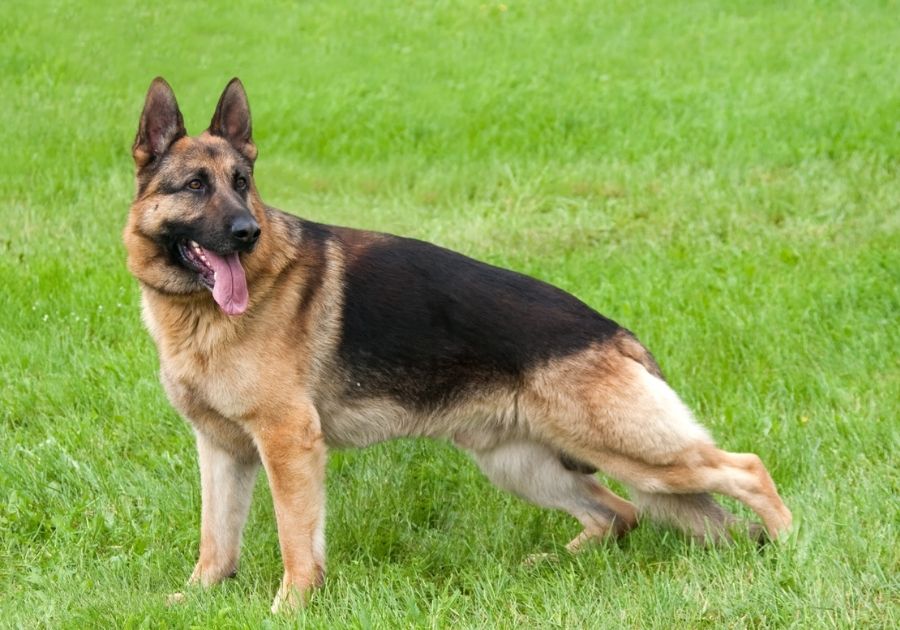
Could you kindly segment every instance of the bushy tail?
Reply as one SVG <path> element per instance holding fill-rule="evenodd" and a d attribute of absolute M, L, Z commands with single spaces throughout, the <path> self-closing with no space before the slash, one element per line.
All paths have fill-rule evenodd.
<path fill-rule="evenodd" d="M 658 494 L 632 491 L 633 498 L 641 516 L 677 527 L 701 543 L 719 543 L 731 540 L 731 532 L 736 531 L 741 521 L 726 510 L 709 493 L 685 494 Z M 757 539 L 761 534 L 761 528 L 750 525 L 747 534 Z"/>

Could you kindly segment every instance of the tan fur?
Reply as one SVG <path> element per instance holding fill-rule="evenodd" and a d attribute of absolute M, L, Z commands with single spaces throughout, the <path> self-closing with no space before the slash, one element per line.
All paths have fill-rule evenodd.
<path fill-rule="evenodd" d="M 322 377 L 315 356 L 328 353 L 337 321 L 322 317 L 323 311 L 335 311 L 341 255 L 331 252 L 322 299 L 302 311 L 309 334 L 296 336 L 298 303 L 308 279 L 303 272 L 303 260 L 290 259 L 276 247 L 285 227 L 269 217 L 255 193 L 251 201 L 252 214 L 270 237 L 260 242 L 256 255 L 242 259 L 250 286 L 252 316 L 232 319 L 221 313 L 207 294 L 171 295 L 173 275 L 151 239 L 154 223 L 179 210 L 163 207 L 152 187 L 134 203 L 125 235 L 130 270 L 142 281 L 143 318 L 159 350 L 162 381 L 174 405 L 194 424 L 198 437 L 204 493 L 200 559 L 191 580 L 212 584 L 236 570 L 241 527 L 246 517 L 243 501 L 234 501 L 232 494 L 261 460 L 270 477 L 285 559 L 285 577 L 279 599 L 292 598 L 293 588 L 303 593 L 320 581 L 324 568 L 322 479 L 324 472 L 324 446 L 317 414 L 308 397 L 309 381 Z M 290 264 L 297 271 L 278 284 L 276 278 Z M 203 137 L 201 141 L 221 145 L 221 138 Z M 309 521 L 309 525 L 298 529 L 297 524 Z"/>
<path fill-rule="evenodd" d="M 643 494 L 645 501 L 652 495 L 694 495 L 698 493 L 715 492 L 732 497 L 746 504 L 761 517 L 771 537 L 775 538 L 791 526 L 791 514 L 781 500 L 767 471 L 756 455 L 730 453 L 717 449 L 706 431 L 694 420 L 689 411 L 666 383 L 648 372 L 643 362 L 621 352 L 621 336 L 617 343 L 607 344 L 547 366 L 534 375 L 525 400 L 530 414 L 544 419 L 536 430 L 543 439 L 592 464 Z M 709 516 L 723 526 L 731 521 L 712 512 Z M 691 499 L 686 498 L 680 507 L 688 513 Z"/>
<path fill-rule="evenodd" d="M 200 556 L 190 580 L 205 585 L 213 584 L 236 573 L 238 567 L 241 533 L 248 514 L 259 464 L 247 451 L 243 457 L 236 457 L 232 451 L 224 449 L 218 444 L 223 439 L 213 440 L 198 427 L 196 433 L 201 476 L 202 502 Z"/>
<path fill-rule="evenodd" d="M 227 179 L 239 157 L 223 138 L 206 133 L 194 138 L 177 136 L 156 172 L 146 170 L 152 161 L 143 121 L 134 152 L 140 191 L 132 205 L 124 235 L 129 269 L 141 283 L 143 318 L 158 348 L 161 381 L 172 403 L 194 426 L 200 463 L 202 498 L 200 554 L 191 580 L 208 586 L 233 574 L 238 567 L 241 536 L 260 464 L 268 474 L 285 572 L 272 609 L 297 606 L 324 577 L 324 481 L 326 446 L 361 446 L 400 436 L 445 438 L 468 450 L 492 482 L 537 504 L 570 512 L 585 528 L 568 546 L 573 552 L 592 539 L 625 533 L 637 524 L 638 508 L 600 484 L 594 476 L 565 468 L 562 454 L 592 465 L 633 488 L 645 515 L 675 522 L 694 536 L 727 539 L 733 519 L 706 493 L 717 492 L 743 501 L 760 516 L 772 538 L 789 528 L 791 518 L 758 456 L 721 451 L 663 379 L 651 355 L 625 331 L 586 350 L 544 363 L 515 379 L 474 386 L 464 396 L 426 412 L 385 396 L 346 397 L 348 373 L 337 358 L 346 263 L 384 236 L 335 228 L 337 238 L 320 248 L 277 212 L 264 206 L 251 181 L 247 204 L 262 233 L 253 255 L 240 254 L 251 296 L 245 314 L 229 318 L 216 306 L 208 291 L 191 284 L 190 276 L 174 267 L 154 238 L 168 219 L 191 217 L 196 208 L 160 191 L 160 182 L 173 170 L 191 170 L 198 159 L 217 181 Z M 255 157 L 254 145 L 238 137 L 240 150 Z M 165 104 L 165 94 L 155 81 L 156 99 Z"/>
<path fill-rule="evenodd" d="M 285 571 L 281 586 L 273 606 L 273 613 L 283 606 L 293 607 L 308 595 L 310 589 L 323 581 L 325 568 L 324 547 L 324 486 L 325 446 L 317 413 L 310 400 L 305 400 L 253 425 L 254 440 L 259 450 L 268 476 L 274 504 L 280 545 Z"/>

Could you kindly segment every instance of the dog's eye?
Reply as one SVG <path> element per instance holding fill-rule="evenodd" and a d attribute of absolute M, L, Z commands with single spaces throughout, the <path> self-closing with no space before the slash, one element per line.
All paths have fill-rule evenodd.
<path fill-rule="evenodd" d="M 196 191 L 201 190 L 204 186 L 202 180 L 198 179 L 193 179 L 187 184 L 187 188 Z"/>
<path fill-rule="evenodd" d="M 235 181 L 235 189 L 241 191 L 247 189 L 247 180 L 242 176 L 238 176 Z"/>

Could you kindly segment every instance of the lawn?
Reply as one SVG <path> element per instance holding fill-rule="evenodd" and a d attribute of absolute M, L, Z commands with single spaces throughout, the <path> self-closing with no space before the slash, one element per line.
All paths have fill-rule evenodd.
<path fill-rule="evenodd" d="M 900 623 L 900 467 L 900 62 L 899 2 L 426 2 L 288 2 L 55 2 L 14 4 L 2 12 L 0 163 L 0 565 L 0 625 L 16 627 L 416 627 L 500 628 L 895 627 Z M 700 548 L 675 532 L 646 523 L 623 540 L 530 567 L 521 561 L 533 552 L 558 552 L 580 528 L 568 515 L 540 510 L 492 488 L 466 455 L 443 443 L 407 440 L 330 454 L 328 472 L 328 578 L 307 609 L 290 618 L 268 613 L 281 573 L 271 498 L 261 475 L 237 578 L 209 591 L 188 590 L 185 602 L 167 609 L 166 594 L 184 589 L 199 543 L 199 480 L 191 431 L 169 406 L 157 379 L 156 353 L 140 322 L 138 286 L 125 269 L 121 233 L 133 189 L 130 150 L 146 88 L 159 73 L 173 84 L 190 132 L 204 130 L 227 79 L 240 75 L 249 93 L 258 147 L 257 184 L 266 202 L 311 219 L 415 236 L 555 283 L 637 333 L 655 354 L 672 384 L 727 450 L 753 450 L 764 459 L 796 521 L 789 539 L 759 551 L 746 540 L 724 548 Z"/>

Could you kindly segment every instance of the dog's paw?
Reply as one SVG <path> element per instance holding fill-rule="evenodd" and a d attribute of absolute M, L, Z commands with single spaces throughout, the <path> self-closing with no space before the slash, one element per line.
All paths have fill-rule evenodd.
<path fill-rule="evenodd" d="M 217 565 L 198 561 L 191 575 L 188 580 L 188 585 L 200 585 L 206 587 L 222 582 L 223 580 L 235 577 L 237 573 L 237 568 L 236 563 L 231 562 L 221 565 Z"/>
<path fill-rule="evenodd" d="M 314 589 L 324 583 L 324 569 L 317 564 L 310 573 L 303 578 L 299 579 L 288 573 L 284 575 L 281 586 L 273 602 L 271 609 L 273 613 L 290 612 L 299 609 L 307 604 Z"/>
<path fill-rule="evenodd" d="M 295 611 L 304 606 L 308 598 L 308 594 L 300 592 L 295 585 L 290 585 L 286 587 L 284 585 L 280 588 L 273 601 L 271 608 L 272 614 L 289 613 Z"/>
<path fill-rule="evenodd" d="M 168 595 L 165 600 L 165 606 L 168 608 L 178 605 L 182 603 L 186 600 L 186 595 L 182 592 L 176 592 Z"/>

